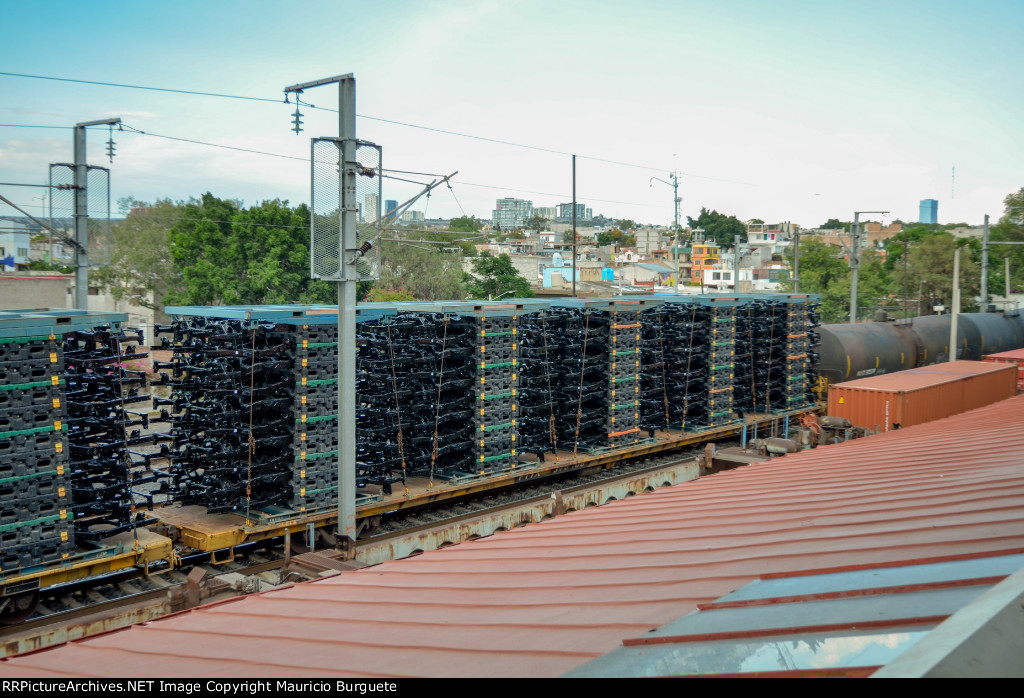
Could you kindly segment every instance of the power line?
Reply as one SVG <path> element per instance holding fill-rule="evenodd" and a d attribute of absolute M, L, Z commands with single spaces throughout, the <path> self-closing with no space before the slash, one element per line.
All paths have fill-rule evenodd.
<path fill-rule="evenodd" d="M 5 72 L 0 72 L 0 75 L 37 79 L 152 91 L 272 103 L 288 103 L 287 98 L 282 100 L 238 95 L 125 84 Z M 356 114 L 359 118 L 449 135 L 508 146 L 566 156 L 570 156 L 574 153 L 560 150 L 471 134 L 363 114 Z M 639 169 L 662 172 L 665 168 L 613 160 L 591 156 L 576 154 L 578 158 Z M 678 172 L 681 176 L 735 184 L 745 186 L 757 186 L 751 183 L 684 172 Z M 336 113 L 336 109 L 315 106 L 304 102 L 301 106 Z"/>
<path fill-rule="evenodd" d="M 103 82 L 97 81 L 25 74 L 5 72 L 0 72 L 0 75 L 64 82 L 133 89 L 192 95 L 265 102 L 281 103 L 285 101 L 272 99 L 215 93 L 176 89 Z"/>
<path fill-rule="evenodd" d="M 202 145 L 276 157 L 297 160 L 305 162 L 310 162 L 309 158 L 287 155 L 206 142 L 178 137 L 157 134 L 140 130 L 125 124 L 126 132 L 186 142 L 198 145 Z M 565 198 L 567 195 L 560 193 L 545 192 L 523 189 L 516 187 L 499 186 L 459 181 L 459 184 L 491 189 Z M 610 203 L 648 207 L 665 208 L 663 204 L 652 204 L 593 198 L 587 200 L 603 203 Z M 385 175 L 381 175 L 387 178 L 423 185 L 421 183 Z M 404 172 L 400 170 L 385 170 L 383 171 Z"/>

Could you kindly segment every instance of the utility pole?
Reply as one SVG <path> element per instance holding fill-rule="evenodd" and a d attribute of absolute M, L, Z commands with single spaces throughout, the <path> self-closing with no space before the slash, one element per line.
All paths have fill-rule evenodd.
<path fill-rule="evenodd" d="M 793 276 L 793 287 L 794 293 L 799 293 L 799 244 L 800 232 L 799 234 L 799 227 L 794 233 L 794 253 Z"/>
<path fill-rule="evenodd" d="M 989 215 L 985 213 L 984 220 L 983 234 L 982 255 L 982 267 L 980 293 L 981 297 L 981 311 L 986 313 L 988 305 L 988 277 L 989 255 Z"/>
<path fill-rule="evenodd" d="M 957 359 L 958 339 L 958 317 L 960 310 L 960 248 L 957 247 L 954 254 L 954 263 L 952 287 L 950 336 L 949 343 L 949 354 L 948 361 L 954 361 Z"/>
<path fill-rule="evenodd" d="M 577 244 L 576 221 L 576 155 L 572 154 L 572 222 L 573 242 L 572 247 L 573 251 L 572 270 L 572 295 L 575 299 L 577 295 L 576 285 L 577 267 Z"/>
<path fill-rule="evenodd" d="M 120 124 L 121 118 L 110 118 L 76 124 L 74 134 L 74 227 L 75 231 L 74 238 L 77 244 L 75 252 L 75 308 L 88 311 L 88 272 L 90 263 L 89 257 L 88 220 L 88 193 L 87 189 L 88 169 L 86 158 L 86 128 L 90 126 Z"/>
<path fill-rule="evenodd" d="M 734 262 L 733 279 L 734 283 L 733 287 L 735 293 L 739 293 L 739 275 L 741 259 L 741 254 L 740 250 L 741 240 L 739 235 L 734 235 Z"/>
<path fill-rule="evenodd" d="M 850 253 L 849 266 L 851 270 L 850 323 L 857 323 L 857 305 L 858 275 L 860 263 L 860 226 L 859 217 L 861 213 L 870 214 L 888 214 L 888 211 L 861 211 L 855 213 L 853 225 L 853 248 Z"/>
<path fill-rule="evenodd" d="M 356 297 L 359 276 L 355 266 L 350 261 L 358 248 L 357 240 L 358 206 L 356 202 L 356 103 L 356 83 L 352 73 L 286 87 L 285 92 L 299 93 L 308 88 L 337 83 L 339 90 L 339 122 L 340 160 L 338 172 L 342 204 L 339 214 L 340 226 L 338 298 L 338 534 L 347 551 L 353 553 L 356 537 L 355 512 L 355 463 L 356 437 L 355 433 Z"/>

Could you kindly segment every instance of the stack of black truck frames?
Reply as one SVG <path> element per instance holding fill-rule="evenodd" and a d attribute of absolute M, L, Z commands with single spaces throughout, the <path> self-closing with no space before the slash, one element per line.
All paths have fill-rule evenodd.
<path fill-rule="evenodd" d="M 802 406 L 793 396 L 814 378 L 793 352 L 809 349 L 814 333 L 797 331 L 813 319 L 804 297 L 760 297 L 671 297 L 482 302 L 420 302 L 359 305 L 356 328 L 356 483 L 391 494 L 393 485 L 414 476 L 464 477 L 490 474 L 551 453 L 627 447 L 659 429 L 700 429 L 734 423 L 742 412 Z M 302 511 L 333 505 L 337 500 L 337 331 L 334 324 L 306 326 L 269 318 L 315 311 L 323 322 L 334 310 L 325 306 L 268 306 L 243 309 L 191 309 L 172 326 L 174 358 L 165 368 L 174 387 L 172 433 L 181 447 L 175 458 L 175 496 L 185 503 L 202 503 L 212 511 L 279 506 Z M 243 311 L 264 321 L 217 319 L 215 315 Z M 251 415 L 254 449 L 248 446 Z"/>
<path fill-rule="evenodd" d="M 153 442 L 154 436 L 141 434 L 149 426 L 148 413 L 131 408 L 148 402 L 146 370 L 129 368 L 132 362 L 146 358 L 149 354 L 138 349 L 145 345 L 142 331 L 134 328 L 112 329 L 109 325 L 64 333 L 62 345 L 66 386 L 68 437 L 71 453 L 70 472 L 76 535 L 79 541 L 96 540 L 128 529 L 133 526 L 152 522 L 143 512 L 135 512 L 136 501 L 141 495 L 137 488 L 157 478 L 144 467 L 150 457 L 132 452 L 131 447 Z"/>
<path fill-rule="evenodd" d="M 129 368 L 131 362 L 144 358 L 142 332 L 120 326 L 126 315 L 67 310 L 0 311 L 0 568 L 5 574 L 28 566 L 68 561 L 76 556 L 76 546 L 87 544 L 90 556 L 100 553 L 104 539 L 138 525 L 152 523 L 143 512 L 136 512 L 136 502 L 144 502 L 147 495 L 138 496 L 133 488 L 154 480 L 147 472 L 148 455 L 137 461 L 132 446 L 154 440 L 133 427 L 147 427 L 146 415 L 131 411 L 131 405 L 147 401 L 145 371 Z"/>
<path fill-rule="evenodd" d="M 708 399 L 711 377 L 709 348 L 712 336 L 709 309 L 702 305 L 670 299 L 661 304 L 643 311 L 641 358 L 641 424 L 650 434 L 659 429 L 679 429 L 708 425 Z"/>
<path fill-rule="evenodd" d="M 523 451 L 536 453 L 553 451 L 556 443 L 559 450 L 575 450 L 606 446 L 610 393 L 608 367 L 609 340 L 608 333 L 610 322 L 607 312 L 594 308 L 553 305 L 541 314 L 532 314 L 522 320 L 520 333 L 524 338 L 520 359 L 525 377 L 522 387 L 522 415 L 519 430 Z"/>
<path fill-rule="evenodd" d="M 65 434 L 67 413 L 59 338 L 50 335 L 0 339 L 0 489 L 0 571 L 7 574 L 24 567 L 66 559 L 75 551 L 68 448 Z"/>
<path fill-rule="evenodd" d="M 173 339 L 163 343 L 174 348 L 172 362 L 153 366 L 164 371 L 165 381 L 174 386 L 171 400 L 154 400 L 154 406 L 170 404 L 164 418 L 171 422 L 171 432 L 180 448 L 172 455 L 173 497 L 185 504 L 202 504 L 211 512 L 238 511 L 285 504 L 294 492 L 292 485 L 295 456 L 292 448 L 295 432 L 296 358 L 294 328 L 270 323 L 250 323 L 237 320 L 190 317 L 177 320 L 171 327 L 157 328 L 160 334 L 173 334 Z"/>
<path fill-rule="evenodd" d="M 433 312 L 400 312 L 393 316 L 362 322 L 357 326 L 357 481 L 381 484 L 386 492 L 390 492 L 390 483 L 411 475 L 426 475 L 471 469 L 474 458 L 473 422 L 470 416 L 474 407 L 474 353 L 473 318 Z"/>

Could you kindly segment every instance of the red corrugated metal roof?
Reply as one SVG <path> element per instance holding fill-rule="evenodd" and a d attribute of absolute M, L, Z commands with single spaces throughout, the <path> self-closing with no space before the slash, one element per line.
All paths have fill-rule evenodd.
<path fill-rule="evenodd" d="M 239 676 L 543 676 L 559 675 L 736 588 L 764 574 L 883 563 L 1023 548 L 1024 542 L 1024 402 L 1023 396 L 944 420 L 751 465 L 418 556 L 204 608 L 5 662 L 5 676 Z"/>
<path fill-rule="evenodd" d="M 1017 349 L 1013 350 L 985 355 L 984 359 L 1011 360 L 1024 360 L 1024 349 Z"/>
<path fill-rule="evenodd" d="M 958 360 L 863 378 L 836 384 L 837 388 L 865 390 L 878 390 L 886 392 L 911 391 L 935 385 L 960 381 L 966 376 L 993 373 L 1009 370 L 1006 366 L 989 362 Z"/>

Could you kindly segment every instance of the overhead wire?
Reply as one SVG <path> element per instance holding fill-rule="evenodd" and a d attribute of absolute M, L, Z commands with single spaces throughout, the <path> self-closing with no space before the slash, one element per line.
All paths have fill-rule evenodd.
<path fill-rule="evenodd" d="M 662 172 L 669 168 L 614 160 L 550 148 L 461 132 L 364 114 L 357 114 L 358 118 L 485 142 L 559 155 L 568 156 L 575 155 L 579 158 L 639 169 Z M 8 72 L 0 71 L 0 76 L 17 77 L 112 87 L 201 96 L 282 104 L 289 103 L 287 96 L 283 99 L 274 99 L 230 94 L 105 82 Z M 757 186 L 752 183 L 685 172 L 677 172 L 682 176 L 747 186 Z M 339 110 L 302 102 L 302 106 L 334 113 Z"/>

